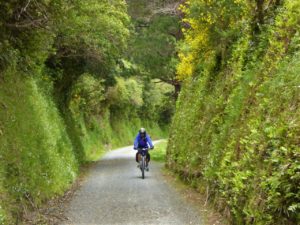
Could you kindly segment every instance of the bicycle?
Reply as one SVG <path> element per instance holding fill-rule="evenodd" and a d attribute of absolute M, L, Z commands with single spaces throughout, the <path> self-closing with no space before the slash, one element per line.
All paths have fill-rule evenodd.
<path fill-rule="evenodd" d="M 146 157 L 148 149 L 149 148 L 142 148 L 140 149 L 139 150 L 138 159 L 139 163 L 139 167 L 142 173 L 142 179 L 146 178 L 145 177 L 145 170 L 147 162 L 146 161 Z"/>

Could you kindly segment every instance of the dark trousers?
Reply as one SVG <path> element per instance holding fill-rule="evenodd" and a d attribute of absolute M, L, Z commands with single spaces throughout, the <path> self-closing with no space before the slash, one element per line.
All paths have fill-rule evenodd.
<path fill-rule="evenodd" d="M 148 151 L 147 152 L 146 157 L 147 163 L 150 162 L 150 155 Z M 136 154 L 136 161 L 138 164 L 138 155 L 140 152 L 139 150 Z"/>

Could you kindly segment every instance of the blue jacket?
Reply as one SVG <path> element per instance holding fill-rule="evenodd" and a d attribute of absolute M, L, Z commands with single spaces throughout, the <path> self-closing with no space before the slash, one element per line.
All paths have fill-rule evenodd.
<path fill-rule="evenodd" d="M 134 142 L 134 147 L 135 149 L 140 148 L 153 148 L 154 146 L 150 137 L 148 137 L 150 136 L 146 134 L 146 138 L 143 140 L 140 135 L 141 134 L 138 134 L 135 139 Z"/>

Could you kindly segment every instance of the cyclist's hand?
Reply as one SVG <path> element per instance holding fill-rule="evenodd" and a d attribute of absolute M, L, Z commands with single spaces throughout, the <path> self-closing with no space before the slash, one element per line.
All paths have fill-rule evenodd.
<path fill-rule="evenodd" d="M 150 147 L 151 150 L 155 149 L 154 148 L 154 146 Z"/>
<path fill-rule="evenodd" d="M 134 150 L 137 150 L 136 146 L 135 148 L 134 146 Z"/>

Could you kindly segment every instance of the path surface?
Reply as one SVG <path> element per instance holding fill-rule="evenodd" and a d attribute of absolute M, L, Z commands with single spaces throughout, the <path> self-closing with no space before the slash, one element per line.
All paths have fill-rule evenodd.
<path fill-rule="evenodd" d="M 97 163 L 80 189 L 76 192 L 74 197 L 67 207 L 66 211 L 66 215 L 69 219 L 64 225 L 76 224 L 81 225 L 85 224 L 92 225 L 100 224 L 107 225 L 113 224 L 128 225 L 149 225 L 153 224 L 157 225 L 161 224 L 168 225 L 202 224 L 202 221 L 195 209 L 186 202 L 175 190 L 167 184 L 160 172 L 162 165 L 154 162 L 150 163 L 150 171 L 146 173 L 145 180 L 141 179 L 141 172 L 137 169 L 136 164 L 133 160 L 135 153 L 130 146 L 107 153 L 108 154 Z"/>

